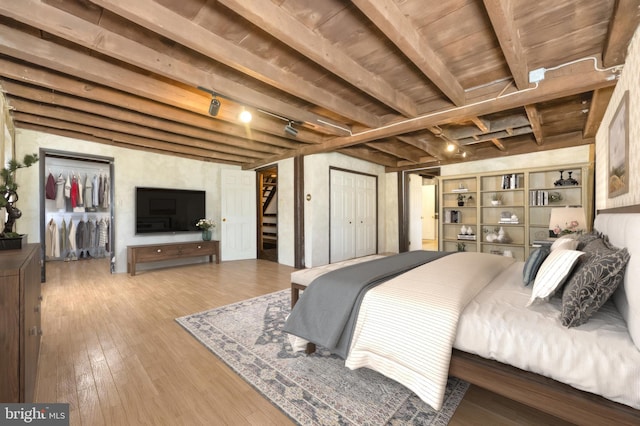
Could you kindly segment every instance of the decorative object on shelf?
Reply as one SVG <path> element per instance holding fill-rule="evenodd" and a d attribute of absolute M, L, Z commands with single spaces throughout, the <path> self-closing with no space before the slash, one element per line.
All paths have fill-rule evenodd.
<path fill-rule="evenodd" d="M 519 224 L 519 217 L 515 214 L 509 211 L 503 211 L 499 220 L 499 224 Z"/>
<path fill-rule="evenodd" d="M 497 206 L 502 204 L 502 195 L 498 193 L 493 193 L 491 196 L 491 203 L 493 206 Z"/>
<path fill-rule="evenodd" d="M 201 219 L 196 223 L 196 227 L 202 231 L 202 239 L 205 241 L 210 241 L 212 238 L 212 230 L 216 225 L 216 224 L 213 220 L 209 219 Z"/>
<path fill-rule="evenodd" d="M 460 232 L 457 236 L 458 241 L 459 240 L 471 240 L 475 241 L 476 240 L 476 236 L 473 231 L 473 228 L 470 226 L 465 226 L 463 225 L 460 230 Z"/>
<path fill-rule="evenodd" d="M 460 252 L 465 252 L 466 250 L 466 244 L 464 243 L 459 242 L 458 244 L 457 242 L 457 251 Z"/>
<path fill-rule="evenodd" d="M 549 226 L 549 237 L 557 237 L 563 235 L 575 233 L 581 233 L 587 229 L 585 212 L 583 207 L 568 207 L 554 208 L 551 211 Z"/>
<path fill-rule="evenodd" d="M 559 179 L 554 182 L 554 186 L 575 186 L 579 185 L 579 183 L 576 179 L 572 178 L 572 171 L 568 171 L 569 178 L 565 179 L 563 177 L 564 170 L 560 170 L 560 179 Z"/>
<path fill-rule="evenodd" d="M 473 196 L 472 195 L 468 195 L 458 194 L 457 198 L 457 202 L 458 206 L 464 206 L 465 202 L 470 202 L 473 200 Z"/>
<path fill-rule="evenodd" d="M 498 237 L 497 233 L 498 229 L 497 228 L 493 231 L 489 231 L 491 230 L 485 228 L 484 231 L 486 233 L 485 240 L 486 241 L 491 243 L 496 241 Z"/>
<path fill-rule="evenodd" d="M 0 208 L 5 207 L 7 214 L 7 219 L 5 223 L 4 228 L 0 234 L 0 239 L 7 239 L 12 241 L 6 241 L 7 244 L 0 245 L 0 249 L 14 249 L 22 247 L 23 236 L 14 232 L 15 221 L 21 217 L 22 213 L 15 205 L 19 198 L 17 192 L 18 185 L 15 179 L 17 169 L 30 167 L 38 161 L 38 157 L 37 153 L 25 155 L 23 161 L 10 160 L 7 166 L 0 171 L 0 193 L 4 195 L 0 197 Z"/>
<path fill-rule="evenodd" d="M 456 193 L 467 192 L 468 192 L 468 188 L 467 188 L 461 183 L 458 188 L 453 189 L 452 192 Z"/>
<path fill-rule="evenodd" d="M 562 195 L 558 192 L 554 191 L 548 193 L 548 200 L 550 203 L 562 201 Z"/>

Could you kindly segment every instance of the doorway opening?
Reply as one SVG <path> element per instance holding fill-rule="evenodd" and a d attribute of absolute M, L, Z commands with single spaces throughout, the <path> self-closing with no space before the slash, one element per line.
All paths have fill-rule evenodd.
<path fill-rule="evenodd" d="M 258 249 L 257 258 L 277 262 L 278 260 L 278 213 L 277 190 L 278 171 L 276 166 L 270 166 L 270 167 L 258 170 L 257 173 L 258 185 L 257 183 L 258 209 L 257 227 Z"/>
<path fill-rule="evenodd" d="M 400 204 L 401 208 L 400 221 L 400 251 L 425 250 L 438 250 L 439 244 L 439 237 L 438 233 L 439 223 L 438 212 L 439 208 L 438 191 L 438 180 L 439 170 L 426 169 L 405 171 L 401 172 Z"/>

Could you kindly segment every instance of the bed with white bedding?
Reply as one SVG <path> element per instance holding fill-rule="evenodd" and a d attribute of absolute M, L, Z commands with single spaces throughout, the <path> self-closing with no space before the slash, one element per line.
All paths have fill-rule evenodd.
<path fill-rule="evenodd" d="M 630 254 L 623 283 L 612 298 L 583 325 L 569 328 L 561 324 L 562 299 L 558 296 L 549 301 L 526 306 L 531 297 L 532 287 L 524 287 L 522 283 L 523 262 L 502 262 L 493 275 L 481 275 L 483 267 L 462 265 L 451 255 L 414 269 L 368 291 L 362 302 L 346 364 L 350 368 L 369 367 L 397 380 L 413 390 L 427 402 L 437 408 L 442 380 L 450 374 L 578 424 L 640 424 L 640 277 L 640 213 L 619 214 L 607 213 L 598 216 L 593 228 L 607 235 L 614 246 L 627 248 Z M 437 346 L 430 341 L 436 334 L 445 346 Z M 443 271 L 435 272 L 438 262 L 443 262 Z M 439 286 L 442 296 L 434 297 Z M 453 317 L 449 322 L 442 321 L 442 317 Z"/>

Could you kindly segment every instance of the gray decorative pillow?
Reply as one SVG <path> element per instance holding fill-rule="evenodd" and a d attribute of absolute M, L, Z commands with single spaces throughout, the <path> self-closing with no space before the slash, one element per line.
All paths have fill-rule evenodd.
<path fill-rule="evenodd" d="M 561 321 L 565 327 L 574 327 L 586 323 L 591 316 L 607 301 L 624 279 L 625 268 L 630 256 L 626 248 L 614 251 L 601 251 L 592 253 L 587 262 L 573 274 L 566 284 L 563 291 Z"/>
<path fill-rule="evenodd" d="M 523 272 L 523 282 L 525 287 L 534 282 L 537 273 L 539 269 L 543 262 L 550 253 L 550 248 L 547 246 L 537 248 L 537 249 L 531 252 L 529 256 L 524 265 Z"/>

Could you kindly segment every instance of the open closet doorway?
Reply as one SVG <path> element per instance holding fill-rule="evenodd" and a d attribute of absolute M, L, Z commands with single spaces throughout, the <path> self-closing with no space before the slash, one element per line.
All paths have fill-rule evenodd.
<path fill-rule="evenodd" d="M 257 194 L 258 200 L 257 235 L 258 259 L 262 259 L 277 262 L 278 260 L 278 209 L 277 190 L 278 172 L 277 165 L 257 170 Z"/>
<path fill-rule="evenodd" d="M 402 172 L 401 204 L 402 210 L 400 217 L 401 222 L 400 233 L 401 251 L 426 250 L 438 250 L 438 182 L 435 170 L 415 170 Z"/>

